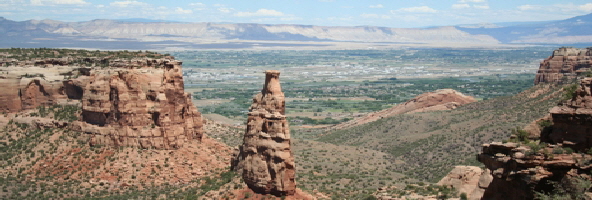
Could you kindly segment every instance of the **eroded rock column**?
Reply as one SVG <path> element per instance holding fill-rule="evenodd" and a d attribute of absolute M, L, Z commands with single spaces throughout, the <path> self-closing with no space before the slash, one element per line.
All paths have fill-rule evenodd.
<path fill-rule="evenodd" d="M 291 149 L 291 141 L 288 122 L 285 115 L 285 103 L 284 94 L 281 90 L 279 79 L 280 71 L 269 70 L 265 72 L 266 76 L 266 80 L 263 90 L 253 98 L 253 103 L 250 108 L 248 115 L 248 122 L 242 145 L 236 159 L 233 163 L 233 168 L 237 169 L 242 175 L 245 182 L 254 192 L 262 194 L 271 194 L 279 196 L 294 195 L 296 189 L 295 180 L 295 164 L 293 155 Z"/>

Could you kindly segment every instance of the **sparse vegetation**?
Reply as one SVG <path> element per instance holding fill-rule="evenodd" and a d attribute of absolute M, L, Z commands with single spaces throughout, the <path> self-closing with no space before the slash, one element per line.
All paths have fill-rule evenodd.
<path fill-rule="evenodd" d="M 548 181 L 547 185 L 548 184 L 554 188 L 553 191 L 547 193 L 541 192 L 535 192 L 535 199 L 542 200 L 561 200 L 565 199 L 566 200 L 570 199 L 581 200 L 590 198 L 584 192 L 589 191 L 592 185 L 592 182 L 584 178 L 576 177 L 571 179 L 560 182 Z"/>

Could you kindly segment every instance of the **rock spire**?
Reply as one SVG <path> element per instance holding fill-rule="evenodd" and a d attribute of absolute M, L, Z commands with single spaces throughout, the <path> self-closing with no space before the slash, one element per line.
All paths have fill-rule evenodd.
<path fill-rule="evenodd" d="M 247 129 L 244 135 L 243 144 L 239 149 L 239 153 L 233 163 L 233 168 L 239 171 L 248 187 L 256 193 L 265 194 L 272 194 L 278 196 L 287 196 L 294 195 L 296 191 L 295 176 L 295 163 L 293 154 L 291 150 L 291 141 L 289 127 L 285 114 L 285 103 L 284 94 L 281 90 L 279 79 L 280 72 L 275 70 L 269 70 L 265 72 L 266 76 L 264 87 L 261 92 L 254 97 L 248 115 Z"/>

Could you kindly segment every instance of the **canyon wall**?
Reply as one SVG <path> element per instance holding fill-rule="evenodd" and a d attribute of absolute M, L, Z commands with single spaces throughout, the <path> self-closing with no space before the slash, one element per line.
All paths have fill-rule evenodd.
<path fill-rule="evenodd" d="M 577 74 L 587 71 L 592 65 L 592 49 L 588 48 L 584 49 L 572 48 L 567 48 L 563 47 L 554 51 L 552 55 L 540 63 L 540 67 L 536 74 L 534 82 L 536 84 L 542 83 L 563 82 L 570 79 L 574 79 Z"/>
<path fill-rule="evenodd" d="M 266 78 L 264 87 L 260 93 L 253 98 L 253 103 L 249 109 L 248 118 L 247 129 L 244 135 L 243 144 L 239 149 L 239 153 L 232 163 L 232 168 L 238 171 L 242 174 L 243 179 L 250 189 L 259 194 L 272 194 L 278 196 L 289 196 L 294 195 L 296 191 L 295 174 L 295 163 L 293 154 L 291 150 L 291 141 L 289 125 L 285 115 L 285 103 L 284 94 L 281 90 L 279 79 L 280 71 L 268 70 L 266 73 Z"/>

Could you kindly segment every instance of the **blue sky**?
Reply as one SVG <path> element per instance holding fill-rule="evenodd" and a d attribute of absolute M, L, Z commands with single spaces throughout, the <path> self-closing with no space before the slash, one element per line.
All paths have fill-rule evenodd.
<path fill-rule="evenodd" d="M 116 19 L 141 18 L 191 22 L 219 22 L 244 23 L 289 24 L 323 25 L 332 26 L 356 26 L 363 25 L 405 28 L 495 22 L 557 20 L 592 13 L 592 3 L 588 0 L 573 0 L 569 1 L 553 0 L 413 0 L 399 1 L 391 0 L 387 1 L 373 0 L 255 0 L 204 0 L 199 1 L 181 0 L 173 1 L 153 0 L 0 0 L 0 16 L 13 20 L 21 21 L 32 19 L 51 19 L 63 21 L 85 21 L 95 19 Z"/>

